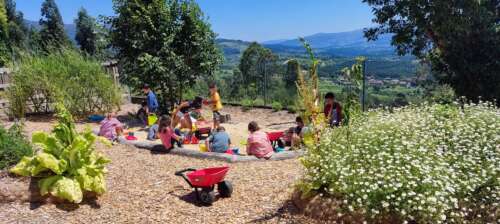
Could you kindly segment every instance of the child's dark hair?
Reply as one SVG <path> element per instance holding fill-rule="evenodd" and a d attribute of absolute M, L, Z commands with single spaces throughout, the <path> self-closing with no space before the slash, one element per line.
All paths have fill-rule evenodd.
<path fill-rule="evenodd" d="M 209 88 L 212 89 L 216 87 L 216 83 L 214 82 L 213 82 L 209 84 Z"/>
<path fill-rule="evenodd" d="M 171 118 L 167 115 L 163 115 L 160 119 L 159 129 L 160 133 L 164 133 L 168 130 L 166 129 L 171 126 Z"/>
<path fill-rule="evenodd" d="M 146 101 L 142 101 L 141 103 L 141 107 L 146 107 L 147 106 L 147 102 Z"/>
<path fill-rule="evenodd" d="M 249 123 L 248 126 L 248 130 L 253 133 L 254 132 L 259 130 L 260 128 L 257 123 L 258 122 L 253 121 Z"/>
<path fill-rule="evenodd" d="M 298 116 L 297 116 L 295 121 L 299 123 L 304 123 L 302 117 Z"/>
<path fill-rule="evenodd" d="M 334 99 L 335 97 L 334 93 L 333 92 L 329 92 L 325 95 L 325 99 Z"/>
<path fill-rule="evenodd" d="M 194 100 L 192 102 L 192 107 L 195 109 L 201 109 L 202 107 L 203 102 L 203 98 L 199 96 L 196 96 Z"/>
<path fill-rule="evenodd" d="M 218 126 L 220 127 L 217 127 L 216 131 L 219 132 L 225 131 L 225 128 L 222 126 Z"/>

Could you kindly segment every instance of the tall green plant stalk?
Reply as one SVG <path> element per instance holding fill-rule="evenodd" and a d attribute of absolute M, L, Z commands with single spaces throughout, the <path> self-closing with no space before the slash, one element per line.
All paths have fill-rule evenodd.
<path fill-rule="evenodd" d="M 299 39 L 303 44 L 309 55 L 311 63 L 307 78 L 299 68 L 298 74 L 297 90 L 303 107 L 301 115 L 306 123 L 311 125 L 312 129 L 312 140 L 308 143 L 306 140 L 306 147 L 311 148 L 318 143 L 321 132 L 325 126 L 325 117 L 321 112 L 320 99 L 319 84 L 319 80 L 317 72 L 317 69 L 319 62 L 315 57 L 310 45 L 302 38 Z"/>

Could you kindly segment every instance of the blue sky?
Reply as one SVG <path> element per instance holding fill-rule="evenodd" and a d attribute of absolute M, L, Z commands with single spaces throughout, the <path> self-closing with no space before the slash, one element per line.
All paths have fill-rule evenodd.
<path fill-rule="evenodd" d="M 222 38 L 263 41 L 267 40 L 286 39 L 318 33 L 350 31 L 371 26 L 371 20 L 373 16 L 369 7 L 360 0 L 197 0 L 211 23 L 214 31 Z M 72 23 L 80 7 L 86 8 L 92 16 L 114 14 L 111 0 L 56 0 L 65 23 Z M 26 19 L 38 21 L 40 17 L 40 8 L 43 0 L 17 0 L 17 8 L 24 13 Z"/>

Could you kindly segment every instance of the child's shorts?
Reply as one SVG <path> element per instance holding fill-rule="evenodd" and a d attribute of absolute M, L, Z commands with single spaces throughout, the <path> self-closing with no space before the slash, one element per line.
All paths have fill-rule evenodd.
<path fill-rule="evenodd" d="M 221 115 L 218 111 L 213 111 L 213 117 L 214 121 L 219 121 L 220 123 Z"/>

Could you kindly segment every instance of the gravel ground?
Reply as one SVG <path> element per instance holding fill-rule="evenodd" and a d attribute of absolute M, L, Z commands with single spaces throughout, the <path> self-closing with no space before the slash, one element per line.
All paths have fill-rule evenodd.
<path fill-rule="evenodd" d="M 80 205 L 62 204 L 40 204 L 16 202 L 0 204 L 0 223 L 312 223 L 313 221 L 297 214 L 295 208 L 289 203 L 294 185 L 301 176 L 302 170 L 300 163 L 296 160 L 276 161 L 233 164 L 229 164 L 230 170 L 226 178 L 232 182 L 234 186 L 233 196 L 229 198 L 222 198 L 218 200 L 210 207 L 205 207 L 198 204 L 192 189 L 181 178 L 174 175 L 175 171 L 189 167 L 200 168 L 227 165 L 222 162 L 190 158 L 165 154 L 155 154 L 145 150 L 123 145 L 118 145 L 108 148 L 98 145 L 98 150 L 107 155 L 113 161 L 108 166 L 107 185 L 109 191 L 94 201 L 86 201 Z M 246 117 L 258 120 L 260 116 L 267 117 L 260 122 L 264 125 L 276 122 L 266 111 L 254 110 L 251 116 L 243 116 L 236 111 L 231 111 L 233 121 L 246 122 Z M 38 119 L 26 122 L 26 129 L 28 136 L 35 130 L 50 130 L 53 121 L 49 119 Z M 283 116 L 294 116 L 277 114 L 277 123 L 286 121 Z M 133 105 L 127 108 L 134 109 Z"/>
<path fill-rule="evenodd" d="M 199 205 L 190 187 L 180 178 L 173 175 L 175 171 L 189 167 L 199 168 L 226 165 L 222 162 L 195 159 L 165 154 L 153 154 L 149 151 L 128 146 L 118 145 L 111 148 L 98 147 L 104 153 L 113 161 L 108 167 L 109 172 L 107 178 L 108 192 L 93 202 L 86 202 L 78 206 L 67 204 L 58 205 L 50 204 L 41 205 L 26 203 L 14 203 L 0 204 L 0 222 L 5 223 L 156 223 L 249 223 L 257 222 L 272 223 L 303 223 L 305 218 L 294 214 L 294 208 L 288 202 L 295 182 L 301 175 L 301 167 L 297 160 L 247 163 L 241 164 L 230 164 L 230 170 L 226 178 L 234 184 L 234 192 L 232 198 L 221 198 L 210 207 L 206 207 Z"/>

